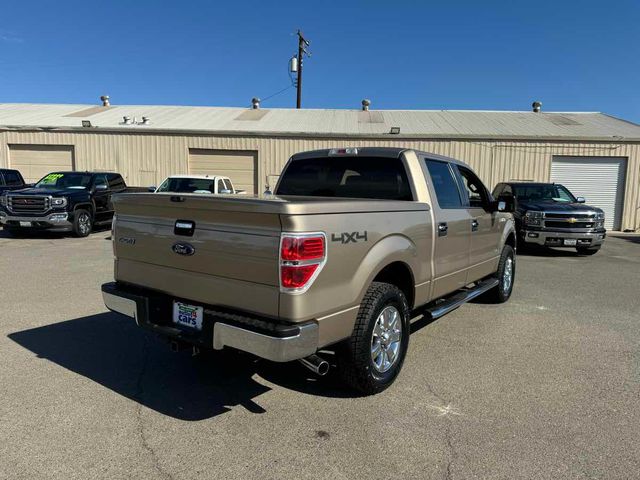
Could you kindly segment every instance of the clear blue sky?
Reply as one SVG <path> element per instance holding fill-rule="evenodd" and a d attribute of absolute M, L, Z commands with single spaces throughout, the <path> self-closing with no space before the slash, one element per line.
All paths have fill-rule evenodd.
<path fill-rule="evenodd" d="M 528 110 L 533 99 L 540 99 L 547 111 L 602 111 L 640 123 L 640 0 L 531 1 L 345 1 L 341 2 L 224 0 L 219 2 L 189 1 L 5 1 L 0 19 L 0 102 L 96 103 L 100 94 L 109 93 L 114 104 L 154 104 L 246 106 L 254 95 L 264 98 L 288 85 L 287 60 L 296 50 L 295 30 L 300 27 L 311 41 L 312 58 L 305 62 L 303 106 L 311 108 L 358 108 L 363 97 L 371 98 L 373 109 L 469 109 Z M 294 88 L 264 103 L 265 108 L 295 106 Z"/>

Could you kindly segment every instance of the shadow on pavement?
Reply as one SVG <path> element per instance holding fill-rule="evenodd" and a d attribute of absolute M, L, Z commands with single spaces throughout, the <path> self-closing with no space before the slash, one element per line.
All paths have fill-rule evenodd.
<path fill-rule="evenodd" d="M 266 412 L 253 400 L 271 389 L 253 378 L 257 375 L 277 385 L 307 394 L 331 397 L 350 397 L 356 395 L 339 385 L 334 373 L 320 379 L 296 362 L 284 364 L 271 363 L 240 352 L 212 352 L 192 357 L 189 351 L 172 353 L 166 341 L 136 326 L 133 321 L 113 313 L 104 313 L 9 334 L 9 338 L 37 355 L 98 383 L 159 413 L 187 421 L 203 420 L 229 411 L 231 407 L 239 405 L 254 413 Z"/>
<path fill-rule="evenodd" d="M 630 234 L 632 235 L 611 235 L 610 238 L 614 238 L 623 240 L 638 244 L 640 244 L 640 234 L 636 235 Z"/>
<path fill-rule="evenodd" d="M 10 232 L 3 228 L 0 228 L 0 239 L 4 238 L 23 239 L 52 239 L 71 238 L 75 238 L 72 232 L 55 232 L 44 230 L 25 229 L 15 232 Z M 111 227 L 110 225 L 101 225 L 94 228 L 91 235 L 107 231 L 110 231 Z"/>
<path fill-rule="evenodd" d="M 574 248 L 561 249 L 557 249 L 550 247 L 528 247 L 524 248 L 520 247 L 517 252 L 518 256 L 548 257 L 550 258 L 555 257 L 576 257 L 580 256 Z"/>
<path fill-rule="evenodd" d="M 63 238 L 69 234 L 62 232 L 36 231 L 34 230 L 28 230 L 16 232 L 9 232 L 5 229 L 3 227 L 0 231 L 0 238 L 25 239 L 56 239 Z"/>

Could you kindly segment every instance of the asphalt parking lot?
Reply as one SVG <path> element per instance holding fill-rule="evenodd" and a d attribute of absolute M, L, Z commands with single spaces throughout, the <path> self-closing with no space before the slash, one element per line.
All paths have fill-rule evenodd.
<path fill-rule="evenodd" d="M 108 231 L 94 234 L 85 240 L 55 236 L 12 239 L 0 232 L 0 478 L 85 478 L 234 479 L 265 478 L 403 479 L 458 478 L 639 478 L 640 461 L 640 235 L 608 238 L 602 251 L 590 258 L 563 251 L 519 256 L 515 292 L 506 305 L 468 304 L 432 324 L 417 319 L 403 372 L 392 389 L 372 398 L 355 398 L 330 375 L 319 380 L 298 364 L 274 365 L 242 355 L 191 357 L 188 352 L 171 353 L 165 342 L 135 327 L 131 320 L 106 312 L 101 300 L 99 285 L 112 278 L 112 257 Z"/>

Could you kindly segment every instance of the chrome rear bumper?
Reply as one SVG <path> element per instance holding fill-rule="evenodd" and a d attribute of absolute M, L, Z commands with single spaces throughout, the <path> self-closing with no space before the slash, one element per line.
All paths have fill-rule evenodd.
<path fill-rule="evenodd" d="M 155 332 L 167 337 L 219 350 L 227 346 L 250 353 L 265 359 L 277 362 L 286 362 L 301 359 L 315 353 L 318 349 L 319 335 L 318 323 L 310 322 L 295 326 L 286 326 L 292 334 L 286 336 L 276 335 L 272 336 L 265 333 L 256 331 L 249 325 L 244 326 L 234 325 L 213 318 L 204 320 L 213 322 L 212 335 L 205 333 L 204 328 L 201 336 L 195 337 L 176 327 L 154 323 L 148 318 L 149 306 L 149 298 L 138 292 L 131 292 L 121 289 L 114 282 L 102 285 L 103 300 L 108 309 L 134 319 L 137 325 Z"/>

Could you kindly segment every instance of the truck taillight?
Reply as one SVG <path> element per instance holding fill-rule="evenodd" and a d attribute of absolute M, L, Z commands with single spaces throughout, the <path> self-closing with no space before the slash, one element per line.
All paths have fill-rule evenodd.
<path fill-rule="evenodd" d="M 282 233 L 280 247 L 280 285 L 282 291 L 290 293 L 302 293 L 310 287 L 322 268 L 326 260 L 326 236 L 322 233 L 296 234 Z"/>

